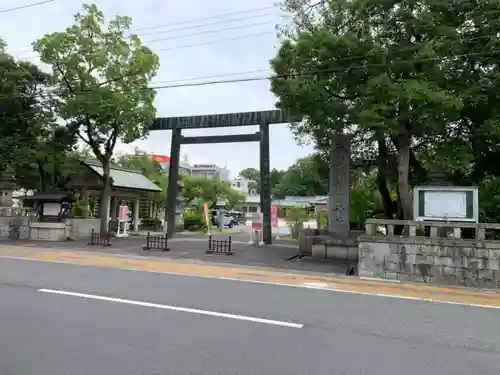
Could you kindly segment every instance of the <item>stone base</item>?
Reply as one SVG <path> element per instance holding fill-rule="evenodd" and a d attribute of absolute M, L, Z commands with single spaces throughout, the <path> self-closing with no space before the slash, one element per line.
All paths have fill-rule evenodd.
<path fill-rule="evenodd" d="M 60 222 L 56 223 L 46 222 L 31 222 L 29 228 L 29 238 L 33 240 L 52 241 L 63 241 L 68 238 L 68 234 L 66 224 Z"/>
<path fill-rule="evenodd" d="M 305 229 L 299 234 L 298 245 L 298 253 L 301 255 L 311 256 L 317 258 L 342 260 L 351 261 L 358 261 L 358 251 L 357 240 L 354 238 L 348 238 L 344 240 L 341 240 L 337 238 L 326 229 Z"/>
<path fill-rule="evenodd" d="M 332 259 L 352 261 L 358 261 L 358 248 L 356 244 L 346 245 L 330 245 L 326 247 L 322 244 L 320 245 L 312 245 L 312 257 L 317 258 Z"/>

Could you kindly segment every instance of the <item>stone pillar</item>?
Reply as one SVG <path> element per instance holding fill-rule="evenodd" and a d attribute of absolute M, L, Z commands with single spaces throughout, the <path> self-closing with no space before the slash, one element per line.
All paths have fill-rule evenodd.
<path fill-rule="evenodd" d="M 139 212 L 140 202 L 140 198 L 135 198 L 133 205 L 133 229 L 136 233 L 139 229 Z"/>
<path fill-rule="evenodd" d="M 118 215 L 117 212 L 117 197 L 111 197 L 110 204 L 110 212 L 111 212 L 110 216 L 111 220 L 117 220 Z"/>
<path fill-rule="evenodd" d="M 340 238 L 347 238 L 349 234 L 349 203 L 350 171 L 350 140 L 348 136 L 341 134 L 335 134 L 332 138 L 331 149 L 329 189 L 328 220 L 328 231 Z"/>
<path fill-rule="evenodd" d="M 108 228 L 107 230 L 109 231 L 110 212 L 111 201 L 111 197 L 107 196 L 108 203 L 107 205 L 108 209 L 106 213 L 106 227 Z"/>
<path fill-rule="evenodd" d="M 272 244 L 271 208 L 270 174 L 270 153 L 269 130 L 269 124 L 265 123 L 260 124 L 260 199 L 260 206 L 263 217 L 263 242 L 266 244 Z"/>
<path fill-rule="evenodd" d="M 177 205 L 178 182 L 179 176 L 180 148 L 181 144 L 181 129 L 173 129 L 172 134 L 170 156 L 170 161 L 168 179 L 167 199 L 166 200 L 164 231 L 170 238 L 175 234 L 175 228 Z"/>

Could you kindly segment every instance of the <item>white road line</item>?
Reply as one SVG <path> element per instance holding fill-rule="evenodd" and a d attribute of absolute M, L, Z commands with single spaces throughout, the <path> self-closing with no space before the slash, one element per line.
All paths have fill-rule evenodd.
<path fill-rule="evenodd" d="M 329 289 L 329 285 L 328 283 L 316 282 L 312 282 L 308 283 L 302 283 L 303 287 L 313 289 L 318 289 L 320 290 Z"/>
<path fill-rule="evenodd" d="M 96 300 L 133 305 L 138 306 L 155 308 L 203 315 L 251 322 L 265 324 L 280 326 L 291 328 L 303 328 L 303 324 L 302 324 L 273 320 L 253 317 L 240 315 L 230 314 L 198 309 L 181 307 L 176 306 L 145 302 L 95 295 L 48 289 L 38 289 L 39 292 L 61 295 L 77 297 Z"/>

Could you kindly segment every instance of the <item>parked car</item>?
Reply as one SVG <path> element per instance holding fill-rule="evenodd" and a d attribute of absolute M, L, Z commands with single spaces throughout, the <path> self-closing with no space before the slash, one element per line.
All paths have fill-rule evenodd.
<path fill-rule="evenodd" d="M 224 213 L 223 216 L 223 225 L 228 227 L 231 228 L 236 225 L 238 225 L 237 221 L 228 213 Z M 219 216 L 219 211 L 212 211 L 212 217 L 211 221 L 213 226 L 219 226 L 218 220 Z"/>
<path fill-rule="evenodd" d="M 229 213 L 231 217 L 232 215 L 234 219 L 234 225 L 245 225 L 246 221 L 244 214 L 244 213 L 237 211 L 233 211 Z"/>

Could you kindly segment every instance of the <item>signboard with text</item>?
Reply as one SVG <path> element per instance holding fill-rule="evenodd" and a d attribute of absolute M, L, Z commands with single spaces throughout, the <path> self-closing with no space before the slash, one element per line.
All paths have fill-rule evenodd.
<path fill-rule="evenodd" d="M 204 203 L 203 206 L 204 215 L 206 223 L 207 228 L 210 228 L 209 212 L 208 205 L 207 203 Z"/>
<path fill-rule="evenodd" d="M 252 225 L 252 230 L 262 230 L 263 222 L 263 220 L 262 213 L 253 213 L 251 217 Z"/>

